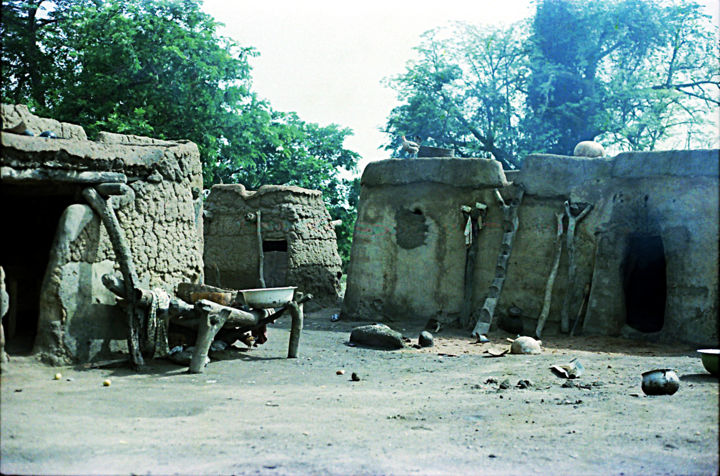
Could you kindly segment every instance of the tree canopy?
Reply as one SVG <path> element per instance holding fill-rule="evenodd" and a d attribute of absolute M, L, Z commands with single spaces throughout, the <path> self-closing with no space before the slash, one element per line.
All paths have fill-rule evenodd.
<path fill-rule="evenodd" d="M 198 145 L 203 163 L 204 183 L 208 187 L 215 183 L 243 183 L 251 190 L 265 184 L 286 184 L 321 190 L 333 219 L 344 219 L 344 228 L 340 228 L 341 248 L 348 251 L 352 217 L 348 198 L 353 185 L 341 172 L 354 171 L 359 155 L 343 147 L 344 141 L 353 131 L 333 124 L 326 126 L 304 122 L 296 114 L 276 111 L 252 91 L 250 59 L 259 53 L 218 34 L 219 23 L 201 10 L 199 0 L 3 0 L 0 28 L 3 40 L 0 61 L 4 77 L 1 92 L 3 102 L 28 104 L 35 113 L 82 125 L 92 138 L 99 130 L 169 139 L 190 139 Z"/>
<path fill-rule="evenodd" d="M 419 135 L 425 144 L 455 149 L 462 156 L 488 156 L 501 161 L 506 168 L 518 168 L 521 156 L 536 151 L 570 155 L 576 142 L 593 139 L 622 150 L 652 150 L 672 137 L 685 137 L 687 146 L 707 146 L 713 139 L 719 102 L 720 76 L 717 31 L 698 4 L 673 0 L 654 2 L 643 0 L 538 0 L 535 17 L 506 28 L 482 27 L 460 23 L 426 32 L 417 48 L 419 59 L 409 62 L 405 72 L 388 81 L 404 103 L 391 111 L 385 129 L 391 138 L 385 149 L 396 150 L 398 135 Z"/>

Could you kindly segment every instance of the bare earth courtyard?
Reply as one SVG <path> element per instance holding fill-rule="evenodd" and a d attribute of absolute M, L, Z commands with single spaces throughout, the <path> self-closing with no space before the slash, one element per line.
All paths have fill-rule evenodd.
<path fill-rule="evenodd" d="M 490 344 L 474 345 L 471 339 L 451 330 L 437 333 L 435 347 L 388 352 L 347 346 L 349 331 L 359 322 L 329 321 L 334 308 L 307 314 L 298 359 L 285 360 L 289 331 L 289 318 L 269 328 L 269 343 L 248 351 L 225 351 L 227 360 L 214 360 L 201 375 L 187 374 L 185 368 L 163 361 L 152 361 L 141 374 L 124 368 L 87 370 L 47 367 L 31 357 L 14 357 L 2 375 L 1 470 L 3 474 L 591 474 L 718 474 L 718 380 L 704 371 L 694 347 L 647 344 L 612 338 L 546 338 L 542 355 L 510 355 L 491 359 L 484 351 L 507 347 L 506 333 L 493 333 Z M 646 397 L 640 389 L 641 372 L 658 368 L 674 368 L 681 379 L 680 390 L 672 396 Z M 576 356 L 585 367 L 585 374 L 568 385 L 549 370 L 550 365 L 565 363 Z M 415 340 L 418 329 L 398 329 Z M 518 388 L 520 380 L 530 380 L 530 387 Z M 108 388 L 101 384 L 108 377 L 112 383 Z M 61 380 L 53 380 L 55 372 L 62 372 Z M 355 382 L 350 377 L 354 371 L 361 379 Z M 498 388 L 507 379 L 509 389 Z"/>

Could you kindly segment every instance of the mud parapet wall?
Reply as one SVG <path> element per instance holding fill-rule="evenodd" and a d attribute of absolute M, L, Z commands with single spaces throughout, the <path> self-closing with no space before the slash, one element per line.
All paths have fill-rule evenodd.
<path fill-rule="evenodd" d="M 456 321 L 462 308 L 466 251 L 464 233 L 466 221 L 460 209 L 463 205 L 473 207 L 477 203 L 494 203 L 494 189 L 503 189 L 509 186 L 499 162 L 484 159 L 421 158 L 409 160 L 387 160 L 369 163 L 362 177 L 360 198 L 348 273 L 348 283 L 342 312 L 350 317 L 378 321 L 410 320 L 417 323 L 433 317 L 446 322 Z M 477 263 L 496 262 L 497 247 L 502 236 L 502 213 L 497 207 L 491 206 L 485 219 L 485 227 L 479 236 Z M 494 275 L 493 267 L 477 266 L 475 275 L 476 305 L 480 305 L 481 290 L 488 287 Z"/>
<path fill-rule="evenodd" d="M 262 248 L 263 276 L 266 287 L 297 286 L 300 291 L 314 294 L 314 304 L 335 305 L 338 299 L 340 279 L 342 272 L 334 228 L 319 191 L 289 186 L 261 186 L 258 191 L 247 191 L 243 185 L 214 185 L 205 203 L 205 275 L 208 284 L 235 289 L 260 288 L 260 252 Z M 258 211 L 260 218 L 260 235 L 257 227 Z"/>
<path fill-rule="evenodd" d="M 21 123 L 35 136 L 2 132 L 2 154 L 0 158 L 1 197 L 5 213 L 3 229 L 12 228 L 12 236 L 5 232 L 2 244 L 2 263 L 18 289 L 14 311 L 19 327 L 36 312 L 37 332 L 34 350 L 56 359 L 88 361 L 101 353 L 124 348 L 126 336 L 123 314 L 117 310 L 115 298 L 100 282 L 102 274 L 119 270 L 106 229 L 83 197 L 83 190 L 101 183 L 126 183 L 132 190 L 135 200 L 115 211 L 132 256 L 139 281 L 143 286 L 173 291 L 178 282 L 198 282 L 202 280 L 202 176 L 199 155 L 196 144 L 101 132 L 97 141 L 88 141 L 81 127 L 34 116 L 23 106 L 2 105 L 2 122 L 4 130 Z M 58 135 L 54 139 L 37 136 L 46 129 Z M 33 290 L 32 281 L 42 283 L 39 290 Z"/>
<path fill-rule="evenodd" d="M 568 281 L 568 249 L 564 233 L 561 259 L 553 289 L 547 331 L 557 333 L 564 305 L 572 323 L 580 315 L 578 332 L 683 341 L 701 344 L 717 344 L 718 281 L 718 150 L 624 153 L 612 158 L 586 158 L 546 155 L 527 156 L 520 171 L 509 173 L 512 183 L 492 172 L 482 159 L 397 160 L 371 163 L 364 173 L 343 314 L 374 321 L 398 321 L 420 323 L 430 318 L 457 324 L 464 298 L 466 256 L 464 216 L 459 207 L 480 202 L 489 206 L 481 232 L 473 274 L 471 309 L 476 313 L 486 299 L 494 276 L 503 236 L 501 208 L 494 196 L 495 189 L 508 200 L 521 186 L 526 193 L 518 210 L 519 224 L 507 266 L 507 276 L 495 311 L 494 326 L 510 318 L 509 308 L 521 311 L 522 331 L 532 335 L 543 305 L 545 289 L 554 259 L 557 213 L 565 214 L 564 201 L 580 208 L 593 207 L 575 228 L 574 251 L 577 273 Z M 418 171 L 431 162 L 433 173 Z"/>

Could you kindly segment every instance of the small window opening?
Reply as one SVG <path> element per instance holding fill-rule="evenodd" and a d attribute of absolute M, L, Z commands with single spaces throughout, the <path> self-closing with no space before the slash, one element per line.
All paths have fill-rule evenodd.
<path fill-rule="evenodd" d="M 287 252 L 288 246 L 286 240 L 263 240 L 263 251 L 266 252 L 278 251 Z"/>

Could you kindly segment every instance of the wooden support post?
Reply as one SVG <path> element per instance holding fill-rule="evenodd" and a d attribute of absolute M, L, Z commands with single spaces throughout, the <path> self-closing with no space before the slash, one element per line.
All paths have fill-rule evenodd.
<path fill-rule="evenodd" d="M 304 315 L 303 308 L 303 304 L 293 301 L 289 303 L 288 308 L 292 319 L 291 324 L 291 329 L 288 348 L 288 358 L 297 358 L 298 349 L 300 337 L 303 327 Z"/>
<path fill-rule="evenodd" d="M 545 324 L 548 317 L 551 303 L 551 296 L 558 269 L 562 251 L 563 217 L 563 213 L 557 213 L 556 216 L 557 226 L 555 242 L 554 257 L 550 273 L 546 284 L 543 305 L 538 321 L 535 333 L 536 337 L 540 339 Z"/>
<path fill-rule="evenodd" d="M 224 325 L 229 324 L 239 327 L 247 327 L 251 328 L 257 326 L 259 321 L 264 314 L 262 311 L 248 312 L 221 305 L 208 300 L 200 300 L 195 305 L 195 311 L 200 317 L 199 321 L 197 338 L 189 370 L 190 373 L 203 373 L 210 347 L 217 333 Z"/>
<path fill-rule="evenodd" d="M 570 326 L 569 309 L 574 299 L 576 274 L 577 274 L 575 258 L 575 250 L 574 246 L 575 230 L 577 225 L 592 209 L 593 205 L 589 204 L 575 216 L 572 212 L 570 203 L 567 200 L 564 204 L 565 209 L 565 213 L 568 218 L 568 226 L 566 240 L 566 246 L 568 253 L 568 271 L 567 288 L 563 304 L 561 316 L 561 332 L 566 333 L 570 332 Z"/>
<path fill-rule="evenodd" d="M 97 186 L 101 190 L 110 191 L 114 193 L 123 193 L 123 195 L 111 195 L 106 202 L 94 188 L 87 188 L 83 191 L 83 195 L 95 212 L 100 216 L 101 220 L 107 231 L 123 276 L 125 288 L 125 294 L 128 304 L 126 310 L 129 336 L 127 340 L 132 366 L 137 369 L 145 365 L 140 349 L 140 335 L 143 325 L 140 321 L 136 307 L 137 301 L 135 290 L 138 286 L 138 280 L 130 250 L 114 210 L 124 204 L 128 204 L 134 200 L 134 193 L 131 188 L 124 184 L 109 184 L 105 187 Z"/>
<path fill-rule="evenodd" d="M 523 187 L 518 187 L 518 191 L 516 196 L 513 200 L 510 205 L 506 204 L 499 191 L 495 189 L 495 195 L 503 211 L 503 226 L 504 232 L 496 265 L 496 271 L 495 278 L 489 289 L 488 296 L 480 311 L 478 319 L 472 332 L 473 336 L 478 337 L 487 333 L 491 326 L 495 308 L 499 299 L 506 276 L 507 270 L 507 266 L 512 249 L 513 242 L 519 223 L 517 212 L 525 192 Z"/>

